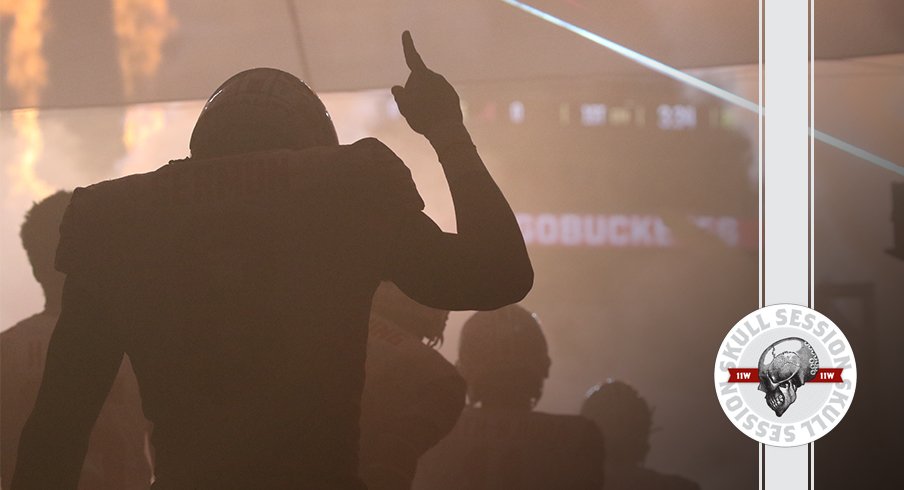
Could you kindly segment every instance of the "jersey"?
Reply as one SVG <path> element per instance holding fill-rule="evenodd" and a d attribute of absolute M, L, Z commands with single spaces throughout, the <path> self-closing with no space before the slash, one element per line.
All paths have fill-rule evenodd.
<path fill-rule="evenodd" d="M 125 358 L 93 430 L 79 485 L 80 490 L 145 490 L 150 486 L 151 473 L 145 450 L 145 441 L 148 425 L 142 414 L 138 389 L 129 361 Z M 0 334 L 0 433 L 2 488 L 9 488 L 15 466 L 19 435 L 33 407 L 42 378 L 47 347 L 57 319 L 57 315 L 44 312 L 34 315 Z"/>
<path fill-rule="evenodd" d="M 368 337 L 365 386 L 362 398 L 361 431 L 361 473 L 369 488 L 410 488 L 420 456 L 451 431 L 464 407 L 466 390 L 464 381 L 455 368 L 442 355 L 390 321 L 372 313 Z"/>
<path fill-rule="evenodd" d="M 424 490 L 456 490 L 549 489 L 601 489 L 603 484 L 603 440 L 596 427 L 589 421 L 579 416 L 546 414 L 538 412 L 518 412 L 506 410 L 466 408 L 451 434 L 421 459 L 413 488 Z"/>
<path fill-rule="evenodd" d="M 90 278 L 94 297 L 106 320 L 102 334 L 115 340 L 130 357 L 140 386 L 145 415 L 154 423 L 155 473 L 159 488 L 279 488 L 302 484 L 334 488 L 356 488 L 359 403 L 364 380 L 364 358 L 371 296 L 385 274 L 388 257 L 401 223 L 424 208 L 406 165 L 378 140 L 368 138 L 351 145 L 256 153 L 214 159 L 174 161 L 155 171 L 76 189 L 62 225 L 56 267 L 67 274 Z"/>

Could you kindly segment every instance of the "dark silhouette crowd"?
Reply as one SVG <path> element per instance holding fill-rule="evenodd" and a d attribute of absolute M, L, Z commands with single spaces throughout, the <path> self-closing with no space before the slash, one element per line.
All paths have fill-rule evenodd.
<path fill-rule="evenodd" d="M 536 316 L 519 306 L 511 305 L 498 310 L 476 313 L 464 325 L 460 338 L 458 366 L 468 385 L 468 405 L 451 434 L 422 458 L 414 489 L 541 489 L 562 488 L 591 490 L 602 488 L 604 450 L 602 438 L 591 422 L 577 415 L 552 415 L 532 410 L 542 395 L 542 388 L 551 364 L 545 339 Z"/>

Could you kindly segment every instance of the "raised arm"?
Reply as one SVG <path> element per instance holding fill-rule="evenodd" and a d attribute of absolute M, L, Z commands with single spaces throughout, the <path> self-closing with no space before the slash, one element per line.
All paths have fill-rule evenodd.
<path fill-rule="evenodd" d="M 53 489 L 64 490 L 77 488 L 81 470 L 93 425 L 109 391 L 123 357 L 123 353 L 109 335 L 103 332 L 111 327 L 99 315 L 100 309 L 85 281 L 76 274 L 69 274 L 64 285 L 62 311 L 49 345 L 43 379 L 34 408 L 21 434 L 16 468 L 11 490 Z"/>
<path fill-rule="evenodd" d="M 533 272 L 521 232 L 511 208 L 482 161 L 463 122 L 459 98 L 453 87 L 440 75 L 427 68 L 414 46 L 410 33 L 403 33 L 403 50 L 411 73 L 404 87 L 396 86 L 392 90 L 400 110 L 413 130 L 426 136 L 436 151 L 451 190 L 457 220 L 457 234 L 444 233 L 424 214 L 413 215 L 404 225 L 391 266 L 390 278 L 413 299 L 432 307 L 454 310 L 493 309 L 519 301 L 528 293 L 533 283 Z"/>

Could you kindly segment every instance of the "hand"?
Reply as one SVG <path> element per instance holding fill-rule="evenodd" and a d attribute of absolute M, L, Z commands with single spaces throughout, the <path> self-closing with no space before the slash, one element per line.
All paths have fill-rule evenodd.
<path fill-rule="evenodd" d="M 458 95 L 450 83 L 441 75 L 427 68 L 415 47 L 409 31 L 405 31 L 402 36 L 403 47 L 406 63 L 411 71 L 405 86 L 394 86 L 391 90 L 401 113 L 415 132 L 426 135 L 434 128 L 450 124 L 461 124 L 463 119 Z"/>

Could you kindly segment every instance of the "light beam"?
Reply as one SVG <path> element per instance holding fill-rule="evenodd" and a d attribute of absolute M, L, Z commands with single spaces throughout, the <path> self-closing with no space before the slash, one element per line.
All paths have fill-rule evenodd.
<path fill-rule="evenodd" d="M 757 103 L 700 79 L 680 70 L 624 46 L 532 6 L 517 0 L 499 0 L 505 3 L 547 22 L 562 28 L 617 53 L 639 64 L 666 76 L 686 84 L 720 99 L 755 113 L 761 113 L 761 107 Z M 885 169 L 904 176 L 904 167 L 824 132 L 810 128 L 815 139 Z M 762 112 L 765 116 L 765 108 Z"/>

